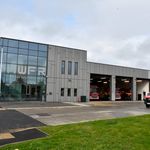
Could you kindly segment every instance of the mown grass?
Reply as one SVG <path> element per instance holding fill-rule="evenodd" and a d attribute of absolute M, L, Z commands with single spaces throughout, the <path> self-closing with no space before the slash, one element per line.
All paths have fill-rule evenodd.
<path fill-rule="evenodd" d="M 49 137 L 28 141 L 24 142 L 15 144 L 11 144 L 0 148 L 2 150 L 13 150 L 17 149 L 22 150 L 149 150 L 150 148 L 150 115 L 143 115 L 145 116 L 132 117 L 117 119 L 105 120 L 99 121 L 95 121 L 84 123 L 73 124 L 57 126 L 52 126 L 42 127 L 41 130 L 47 133 Z"/>

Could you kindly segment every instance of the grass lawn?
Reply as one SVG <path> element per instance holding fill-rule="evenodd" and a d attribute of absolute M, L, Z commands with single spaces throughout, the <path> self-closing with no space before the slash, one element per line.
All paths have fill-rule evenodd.
<path fill-rule="evenodd" d="M 13 150 L 17 149 L 22 150 L 56 150 L 54 149 L 61 150 L 97 150 L 150 150 L 150 115 L 143 115 L 145 116 L 134 117 L 130 117 L 126 118 L 116 119 L 97 121 L 93 121 L 91 122 L 74 124 L 57 126 L 52 126 L 42 127 L 41 130 L 45 132 L 49 135 L 48 137 L 29 141 L 16 144 L 11 144 L 0 148 L 0 150 Z"/>

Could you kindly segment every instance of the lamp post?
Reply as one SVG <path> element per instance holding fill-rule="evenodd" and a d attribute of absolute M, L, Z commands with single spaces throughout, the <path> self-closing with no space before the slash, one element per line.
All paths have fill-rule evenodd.
<path fill-rule="evenodd" d="M 2 89 L 1 91 L 2 87 L 1 79 L 2 77 L 2 67 L 3 63 L 2 65 L 3 57 L 3 46 L 1 49 L 1 55 L 0 68 L 0 95 L 1 97 Z"/>

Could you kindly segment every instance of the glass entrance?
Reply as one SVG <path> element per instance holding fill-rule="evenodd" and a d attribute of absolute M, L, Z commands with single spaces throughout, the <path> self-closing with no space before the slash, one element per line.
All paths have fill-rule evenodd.
<path fill-rule="evenodd" d="M 27 85 L 26 88 L 26 100 L 33 101 L 38 100 L 42 100 L 42 88 L 40 86 L 36 85 Z"/>

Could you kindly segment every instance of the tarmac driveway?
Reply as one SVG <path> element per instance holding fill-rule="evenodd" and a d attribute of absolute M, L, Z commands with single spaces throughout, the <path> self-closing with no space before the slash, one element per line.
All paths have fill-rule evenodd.
<path fill-rule="evenodd" d="M 5 132 L 9 132 L 17 129 L 22 129 L 26 128 L 35 127 L 43 126 L 46 125 L 40 122 L 41 121 L 36 120 L 31 117 L 24 114 L 15 110 L 0 110 L 0 134 Z"/>
<path fill-rule="evenodd" d="M 72 104 L 69 106 L 55 107 L 34 107 L 18 108 L 14 108 L 17 110 L 45 124 L 50 125 L 56 125 L 72 123 L 88 121 L 93 120 L 109 119 L 114 118 L 131 116 L 147 114 L 150 114 L 150 109 L 146 109 L 144 103 L 142 102 L 94 102 L 90 103 L 76 103 Z"/>

